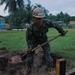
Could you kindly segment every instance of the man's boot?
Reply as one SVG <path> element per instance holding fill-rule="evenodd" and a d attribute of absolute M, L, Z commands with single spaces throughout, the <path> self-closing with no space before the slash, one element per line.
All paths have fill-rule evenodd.
<path fill-rule="evenodd" d="M 31 68 L 29 66 L 26 70 L 26 75 L 29 75 L 31 72 Z"/>

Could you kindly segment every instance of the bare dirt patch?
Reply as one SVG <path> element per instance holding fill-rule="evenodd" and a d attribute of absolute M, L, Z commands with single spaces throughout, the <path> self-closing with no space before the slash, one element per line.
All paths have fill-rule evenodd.
<path fill-rule="evenodd" d="M 24 53 L 25 52 L 20 51 L 22 52 L 11 53 L 4 47 L 2 48 L 0 48 L 0 75 L 26 75 L 27 64 L 26 60 L 22 60 L 21 57 Z M 28 75 L 56 75 L 55 71 L 55 67 L 53 69 L 52 67 L 50 71 L 47 70 L 47 68 L 43 55 L 43 51 L 38 51 L 38 49 L 35 53 L 34 60 L 34 62 L 31 73 Z M 53 58 L 54 62 L 54 66 L 56 66 L 55 63 L 56 65 L 56 59 L 58 59 L 63 58 L 59 55 L 54 53 L 51 53 L 51 55 Z"/>

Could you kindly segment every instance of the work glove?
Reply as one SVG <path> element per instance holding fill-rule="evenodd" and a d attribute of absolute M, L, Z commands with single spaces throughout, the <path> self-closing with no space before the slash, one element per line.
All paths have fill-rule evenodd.
<path fill-rule="evenodd" d="M 61 34 L 61 36 L 65 36 L 65 35 L 67 32 L 68 31 L 63 31 Z"/>
<path fill-rule="evenodd" d="M 36 51 L 32 51 L 32 49 L 30 48 L 26 51 L 30 54 L 32 54 Z"/>

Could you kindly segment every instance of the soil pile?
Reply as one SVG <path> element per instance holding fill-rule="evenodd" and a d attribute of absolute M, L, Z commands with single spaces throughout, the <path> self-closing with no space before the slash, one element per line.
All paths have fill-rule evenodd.
<path fill-rule="evenodd" d="M 4 53 L 2 52 L 2 54 L 0 54 L 0 75 L 26 75 L 27 63 L 27 61 L 26 60 L 22 60 L 21 57 L 23 53 L 24 55 L 24 52 L 9 53 L 7 49 L 5 48 L 0 48 L 0 52 L 1 51 L 4 51 Z M 43 53 L 44 55 L 43 51 L 38 51 L 38 49 L 35 53 L 33 66 L 32 69 L 31 73 L 28 75 L 56 75 L 55 72 L 55 67 L 53 68 L 50 69 L 52 70 L 47 70 L 47 68 L 44 58 Z M 52 56 L 54 61 L 54 66 L 56 62 L 56 59 L 62 58 L 60 55 L 52 53 L 51 56 Z"/>

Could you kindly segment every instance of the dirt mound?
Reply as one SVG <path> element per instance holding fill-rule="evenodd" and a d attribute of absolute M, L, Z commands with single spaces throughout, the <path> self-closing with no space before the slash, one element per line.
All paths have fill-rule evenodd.
<path fill-rule="evenodd" d="M 0 55 L 0 72 L 1 74 L 0 75 L 26 75 L 27 63 L 25 59 L 24 62 L 21 58 L 21 57 L 23 53 L 24 52 L 14 54 L 10 54 L 8 51 L 8 53 Z M 47 68 L 43 55 L 44 53 L 41 51 L 36 51 L 35 53 L 33 66 L 32 69 L 31 73 L 28 75 L 39 75 L 37 74 L 42 75 L 55 75 L 55 67 L 53 68 L 50 69 L 52 70 L 47 70 Z M 63 58 L 57 54 L 52 53 L 51 55 L 52 55 L 54 61 L 54 65 L 55 65 L 56 59 Z"/>

